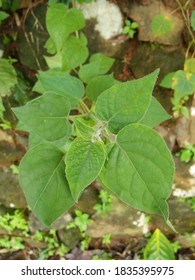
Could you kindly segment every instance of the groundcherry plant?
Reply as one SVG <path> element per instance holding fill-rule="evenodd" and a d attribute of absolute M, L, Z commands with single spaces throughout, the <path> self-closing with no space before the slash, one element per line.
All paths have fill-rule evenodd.
<path fill-rule="evenodd" d="M 99 180 L 104 188 L 115 194 L 124 202 L 142 211 L 159 214 L 170 224 L 167 200 L 171 192 L 172 183 L 174 172 L 174 165 L 171 154 L 162 137 L 153 128 L 169 117 L 158 101 L 151 95 L 159 72 L 158 69 L 143 78 L 131 81 L 121 82 L 115 80 L 112 74 L 107 74 L 115 60 L 100 53 L 89 55 L 87 44 L 87 39 L 81 31 L 86 24 L 81 11 L 75 8 L 68 9 L 65 4 L 51 4 L 47 9 L 46 22 L 47 29 L 50 36 L 46 44 L 49 55 L 45 58 L 50 69 L 38 73 L 38 80 L 34 89 L 42 95 L 23 106 L 13 109 L 19 120 L 18 129 L 29 131 L 29 149 L 20 163 L 19 172 L 20 185 L 23 190 L 30 208 L 45 225 L 49 225 L 65 211 L 74 205 L 78 200 L 84 189 L 95 180 Z"/>

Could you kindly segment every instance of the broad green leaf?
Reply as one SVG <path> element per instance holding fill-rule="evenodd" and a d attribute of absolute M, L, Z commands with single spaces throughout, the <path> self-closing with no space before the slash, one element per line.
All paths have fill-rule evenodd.
<path fill-rule="evenodd" d="M 91 121 L 87 121 L 84 116 L 70 116 L 70 119 L 74 122 L 76 129 L 76 133 L 79 137 L 80 136 L 85 139 L 91 140 L 93 135 L 95 134 L 95 130 L 92 126 L 91 128 Z"/>
<path fill-rule="evenodd" d="M 167 203 L 166 201 L 171 192 L 174 170 L 174 163 L 171 154 L 166 145 L 162 137 L 155 131 L 150 128 L 140 124 L 133 124 L 125 127 L 118 133 L 116 143 L 110 151 L 101 173 L 100 178 L 103 184 L 112 191 L 116 193 L 122 201 L 142 211 L 159 214 L 163 216 L 168 223 L 168 216 L 169 216 Z"/>
<path fill-rule="evenodd" d="M 164 234 L 158 229 L 157 228 L 149 240 L 144 250 L 144 259 L 147 260 L 175 260 L 175 257 L 172 245 L 171 244 Z"/>
<path fill-rule="evenodd" d="M 10 94 L 10 88 L 12 88 L 17 82 L 17 76 L 14 68 L 9 62 L 7 59 L 0 58 L 0 96 L 5 96 Z"/>
<path fill-rule="evenodd" d="M 57 50 L 54 43 L 51 38 L 50 36 L 49 38 L 46 42 L 44 46 L 47 50 L 48 53 L 54 55 L 57 51 Z"/>
<path fill-rule="evenodd" d="M 92 55 L 90 59 L 90 63 L 85 65 L 81 67 L 79 71 L 79 75 L 80 79 L 87 83 L 93 78 L 99 75 L 103 75 L 103 74 L 107 73 L 112 66 L 114 62 L 114 59 L 106 56 L 102 54 L 98 53 L 93 55 Z"/>
<path fill-rule="evenodd" d="M 85 22 L 84 17 L 81 11 L 75 8 L 69 9 L 64 4 L 60 3 L 56 4 L 54 4 L 49 7 L 47 11 L 46 20 L 46 26 L 51 38 L 54 43 L 58 53 L 62 48 L 66 39 L 70 33 L 74 32 L 81 29 L 85 26 Z"/>
<path fill-rule="evenodd" d="M 172 87 L 176 92 L 177 90 L 177 95 L 181 98 L 187 95 L 191 95 L 195 90 L 195 74 L 189 73 L 187 73 L 181 70 L 178 70 L 175 74 L 172 81 Z"/>
<path fill-rule="evenodd" d="M 95 110 L 96 114 L 99 119 L 108 123 L 108 128 L 115 134 L 128 124 L 139 122 L 143 117 L 147 110 L 149 106 L 151 101 L 151 97 L 153 88 L 156 81 L 159 70 L 155 70 L 154 72 L 140 79 L 118 84 L 115 85 L 103 92 L 98 98 L 96 103 Z"/>
<path fill-rule="evenodd" d="M 29 150 L 21 161 L 19 169 L 19 174 L 20 184 L 23 190 L 27 200 L 28 204 L 32 210 L 40 220 L 43 223 L 48 226 L 65 211 L 69 209 L 74 203 L 65 175 L 64 154 L 59 151 L 56 147 L 51 144 L 47 143 L 48 144 L 41 144 Z"/>
<path fill-rule="evenodd" d="M 50 141 L 48 141 L 42 138 L 36 134 L 31 131 L 30 132 L 28 142 L 28 146 L 30 149 L 40 144 L 45 143 L 50 143 Z M 57 147 L 61 150 L 64 151 L 64 148 L 68 140 L 71 135 L 72 129 L 70 125 L 69 125 L 67 130 L 66 131 L 66 135 L 58 140 L 52 141 L 52 144 Z M 20 130 L 24 130 L 28 131 L 28 128 L 24 127 Z"/>
<path fill-rule="evenodd" d="M 45 91 L 40 80 L 38 79 L 35 83 L 32 89 L 33 92 L 37 92 L 38 93 L 43 94 Z"/>
<path fill-rule="evenodd" d="M 46 62 L 50 69 L 57 68 L 63 69 L 62 68 L 62 54 L 60 53 L 56 53 L 55 55 L 51 56 L 44 56 L 44 58 Z"/>
<path fill-rule="evenodd" d="M 172 31 L 174 23 L 170 17 L 165 15 L 156 15 L 152 20 L 151 25 L 151 29 L 153 34 L 158 37 L 163 36 L 167 34 Z"/>
<path fill-rule="evenodd" d="M 39 97 L 28 103 L 24 106 L 12 109 L 18 118 L 28 129 L 27 131 L 31 131 L 36 134 L 40 137 L 46 140 L 51 141 L 55 141 L 60 139 L 66 136 L 69 131 L 69 127 L 70 125 L 67 119 L 70 110 L 70 106 L 68 100 L 64 97 L 60 95 L 47 93 Z"/>
<path fill-rule="evenodd" d="M 73 36 L 70 36 L 66 41 L 63 47 L 62 56 L 62 69 L 65 71 L 73 69 L 83 64 L 86 60 L 88 56 L 88 49 L 86 46 L 85 42 L 78 38 Z"/>
<path fill-rule="evenodd" d="M 157 98 L 152 97 L 150 105 L 144 116 L 141 120 L 140 123 L 150 127 L 154 127 L 163 122 L 166 120 L 170 119 L 171 116 L 167 113 L 161 105 L 156 99 Z"/>
<path fill-rule="evenodd" d="M 176 72 L 171 72 L 167 74 L 162 80 L 160 84 L 160 86 L 165 88 L 172 89 L 172 80 Z"/>
<path fill-rule="evenodd" d="M 193 10 L 190 18 L 190 23 L 193 31 L 195 31 L 195 10 Z"/>
<path fill-rule="evenodd" d="M 184 66 L 184 70 L 185 72 L 189 72 L 195 74 L 195 58 L 191 58 L 187 60 L 186 59 Z"/>
<path fill-rule="evenodd" d="M 78 79 L 72 76 L 67 73 L 63 73 L 63 72 L 57 69 L 51 69 L 45 72 L 39 72 L 38 77 L 41 82 L 42 86 L 46 92 L 53 92 L 61 95 L 67 98 L 71 104 L 71 108 L 73 108 L 77 106 L 79 102 L 79 100 L 83 97 L 84 93 L 84 87 L 81 81 Z"/>
<path fill-rule="evenodd" d="M 93 142 L 85 140 L 79 137 L 73 142 L 65 158 L 66 170 L 67 179 L 69 183 L 71 192 L 74 199 L 77 201 L 81 193 L 87 186 L 95 180 L 101 171 L 103 165 L 105 160 L 105 152 L 103 143 L 97 142 Z"/>
<path fill-rule="evenodd" d="M 0 24 L 1 24 L 3 20 L 4 20 L 10 16 L 9 14 L 3 11 L 0 11 Z"/>
<path fill-rule="evenodd" d="M 89 99 L 93 101 L 96 100 L 99 95 L 107 89 L 114 85 L 114 84 L 119 83 L 119 82 L 115 80 L 112 74 L 110 75 L 103 75 L 95 77 L 88 82 L 86 89 L 86 94 Z"/>
<path fill-rule="evenodd" d="M 107 72 L 112 66 L 115 60 L 115 59 L 109 57 L 101 53 L 96 53 L 91 56 L 90 61 L 92 63 L 94 62 L 99 63 L 99 70 L 100 74 L 103 74 Z"/>

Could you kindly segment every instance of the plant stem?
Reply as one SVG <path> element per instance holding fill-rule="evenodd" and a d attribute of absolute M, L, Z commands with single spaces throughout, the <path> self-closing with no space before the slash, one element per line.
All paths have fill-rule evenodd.
<path fill-rule="evenodd" d="M 195 44 L 195 38 L 193 33 L 190 27 L 190 25 L 187 18 L 185 13 L 184 10 L 184 9 L 181 4 L 179 0 L 176 0 L 177 3 L 181 11 L 182 15 L 184 19 L 185 24 L 192 39 L 192 40 L 189 44 L 188 49 L 186 55 L 188 55 L 190 49 L 193 44 Z"/>
<path fill-rule="evenodd" d="M 84 100 L 80 100 L 79 105 L 80 108 L 83 114 L 84 113 L 89 114 L 90 112 L 89 108 L 87 106 L 83 101 Z"/>

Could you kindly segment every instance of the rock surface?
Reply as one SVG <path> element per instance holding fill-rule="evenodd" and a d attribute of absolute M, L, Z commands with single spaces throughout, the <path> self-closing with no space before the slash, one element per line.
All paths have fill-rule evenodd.
<path fill-rule="evenodd" d="M 170 73 L 183 68 L 183 66 L 185 58 L 183 51 L 177 48 L 171 47 L 161 47 L 157 45 L 153 45 L 148 43 L 142 43 L 144 44 L 139 44 L 134 54 L 130 65 L 135 77 L 138 78 L 142 77 L 150 73 L 155 70 L 155 69 L 160 68 L 158 83 L 162 80 L 166 74 Z"/>
<path fill-rule="evenodd" d="M 26 201 L 23 193 L 19 185 L 18 175 L 14 174 L 13 173 L 9 167 L 0 167 L 0 194 L 1 192 L 0 199 L 0 203 L 9 208 L 26 208 Z"/>
<path fill-rule="evenodd" d="M 136 1 L 132 4 L 131 8 L 130 8 L 128 16 L 139 24 L 139 32 L 138 39 L 141 41 L 147 41 L 154 42 L 166 45 L 178 45 L 182 43 L 182 34 L 184 27 L 184 23 L 182 17 L 180 13 L 174 12 L 173 14 L 173 9 L 165 6 L 162 1 L 151 0 L 144 5 L 140 5 L 140 3 Z M 152 21 L 156 15 L 162 15 L 168 18 L 172 21 L 173 26 L 171 31 L 166 34 L 162 36 L 155 36 L 152 32 L 151 25 Z"/>

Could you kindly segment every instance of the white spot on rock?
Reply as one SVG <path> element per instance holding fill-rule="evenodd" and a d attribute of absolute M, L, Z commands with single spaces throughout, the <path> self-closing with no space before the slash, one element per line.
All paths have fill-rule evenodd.
<path fill-rule="evenodd" d="M 172 196 L 180 197 L 184 198 L 191 197 L 195 196 L 195 189 L 186 190 L 178 189 L 180 188 L 176 189 L 175 189 L 172 194 L 174 195 Z"/>
<path fill-rule="evenodd" d="M 78 3 L 78 6 L 82 11 L 84 15 L 85 19 L 89 19 L 94 18 L 98 21 L 95 27 L 95 30 L 99 31 L 101 36 L 105 39 L 109 39 L 120 34 L 121 34 L 123 26 L 123 19 L 122 14 L 118 6 L 105 0 L 98 0 L 96 1 L 95 1 L 90 4 L 85 4 L 79 5 Z"/>
<path fill-rule="evenodd" d="M 11 203 L 9 204 L 10 208 L 14 208 L 15 206 L 15 204 L 13 203 Z"/>
<path fill-rule="evenodd" d="M 141 214 L 138 220 L 134 221 L 133 220 L 133 224 L 137 226 L 138 227 L 143 227 L 143 231 L 142 229 L 143 234 L 149 233 L 147 232 L 149 231 L 148 224 L 146 222 L 146 217 L 144 213 L 141 213 Z"/>
<path fill-rule="evenodd" d="M 195 177 L 195 164 L 194 164 L 190 166 L 189 171 L 190 175 L 194 177 Z"/>
<path fill-rule="evenodd" d="M 194 118 L 195 114 L 195 107 L 191 107 L 191 116 L 193 116 Z"/>

